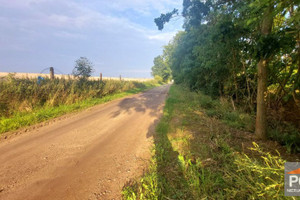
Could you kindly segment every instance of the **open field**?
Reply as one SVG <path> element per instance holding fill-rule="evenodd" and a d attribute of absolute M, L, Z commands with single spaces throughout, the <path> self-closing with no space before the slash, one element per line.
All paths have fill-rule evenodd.
<path fill-rule="evenodd" d="M 16 78 L 37 78 L 38 76 L 50 78 L 50 74 L 40 73 L 21 73 L 17 72 L 17 73 L 12 72 L 10 73 L 15 75 L 13 76 Z M 136 81 L 143 82 L 153 80 L 153 78 L 130 78 L 122 77 L 122 80 L 127 81 Z M 64 78 L 69 79 L 67 78 L 74 79 L 74 77 L 75 76 L 71 75 L 55 74 L 55 78 Z M 103 80 L 120 80 L 120 78 L 118 77 L 102 77 Z M 10 74 L 9 72 L 0 72 L 0 78 L 3 77 L 4 77 Z M 100 78 L 101 77 L 97 77 L 93 76 L 95 77 L 89 77 L 89 80 L 99 80 Z"/>

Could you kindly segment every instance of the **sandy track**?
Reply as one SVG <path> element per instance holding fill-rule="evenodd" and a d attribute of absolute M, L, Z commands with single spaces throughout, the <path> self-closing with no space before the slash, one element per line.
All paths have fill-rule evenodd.
<path fill-rule="evenodd" d="M 150 155 L 149 150 L 152 143 L 152 136 L 156 122 L 161 115 L 162 110 L 169 86 L 163 86 L 140 94 L 134 95 L 102 105 L 96 106 L 91 109 L 81 112 L 68 118 L 12 138 L 0 142 L 0 199 L 10 200 L 17 199 L 121 199 L 120 192 L 124 184 L 131 178 L 141 174 Z"/>

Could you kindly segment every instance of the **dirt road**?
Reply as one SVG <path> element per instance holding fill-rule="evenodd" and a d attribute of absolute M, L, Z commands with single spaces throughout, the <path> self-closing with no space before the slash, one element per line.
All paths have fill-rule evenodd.
<path fill-rule="evenodd" d="M 88 110 L 72 115 L 68 118 L 0 142 L 0 199 L 10 200 L 21 199 L 76 199 L 80 200 L 89 199 L 121 199 L 121 188 L 129 179 L 141 174 L 150 155 L 149 150 L 155 125 L 162 113 L 162 110 L 169 86 L 162 86 L 146 92 L 94 107 Z"/>

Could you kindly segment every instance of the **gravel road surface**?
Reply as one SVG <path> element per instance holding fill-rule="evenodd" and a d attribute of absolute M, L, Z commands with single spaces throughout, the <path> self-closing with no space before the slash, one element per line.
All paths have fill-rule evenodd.
<path fill-rule="evenodd" d="M 162 114 L 162 110 L 169 88 L 169 84 L 145 92 L 96 106 L 63 119 L 13 137 L 9 137 L 0 141 L 0 199 L 6 200 L 43 199 L 76 199 L 80 200 L 89 199 L 120 199 L 122 187 L 132 178 L 142 175 L 150 157 L 150 150 L 154 128 Z"/>

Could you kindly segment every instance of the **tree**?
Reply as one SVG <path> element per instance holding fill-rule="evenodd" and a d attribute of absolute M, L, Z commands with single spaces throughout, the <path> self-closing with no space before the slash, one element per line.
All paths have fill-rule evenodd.
<path fill-rule="evenodd" d="M 174 9 L 174 10 L 166 14 L 161 14 L 161 16 L 157 18 L 154 19 L 155 22 L 158 27 L 159 30 L 162 30 L 164 28 L 164 24 L 168 22 L 169 22 L 173 15 L 176 15 L 174 14 L 178 15 L 178 9 Z"/>
<path fill-rule="evenodd" d="M 299 0 L 286 0 L 282 1 L 268 0 L 246 0 L 242 1 L 230 0 L 208 0 L 204 1 L 196 0 L 183 0 L 184 32 L 170 58 L 171 62 L 172 75 L 177 83 L 183 82 L 188 84 L 191 89 L 201 90 L 211 95 L 225 95 L 235 102 L 243 105 L 248 104 L 252 111 L 256 101 L 256 137 L 266 139 L 267 113 L 266 115 L 267 100 L 270 96 L 270 91 L 277 95 L 281 101 L 284 95 L 286 99 L 293 98 L 295 102 L 299 102 L 298 98 L 299 94 L 300 70 L 300 64 L 299 21 Z M 165 24 L 176 14 L 176 9 L 155 19 L 158 29 L 162 30 Z"/>
<path fill-rule="evenodd" d="M 270 54 L 269 53 L 269 57 L 267 53 L 264 55 L 260 55 L 259 61 L 257 65 L 258 75 L 257 99 L 257 106 L 256 119 L 255 132 L 257 137 L 262 139 L 266 139 L 267 135 L 266 131 L 267 127 L 266 112 L 266 107 L 267 87 L 268 75 L 267 70 L 269 59 Z M 273 22 L 273 14 L 274 6 L 272 2 L 265 6 L 266 7 L 263 13 L 263 15 L 261 25 L 260 33 L 263 37 L 267 37 L 271 34 Z"/>
<path fill-rule="evenodd" d="M 171 71 L 170 67 L 163 56 L 158 56 L 154 58 L 154 66 L 150 69 L 152 69 L 152 76 L 160 76 L 163 80 L 163 82 L 167 82 L 170 81 L 171 77 L 172 77 L 171 72 Z"/>
<path fill-rule="evenodd" d="M 163 50 L 163 54 L 154 58 L 154 65 L 152 68 L 152 76 L 160 76 L 163 80 L 163 82 L 167 82 L 171 80 L 173 78 L 172 73 L 172 69 L 171 71 L 172 65 L 172 61 L 174 50 L 175 50 L 177 45 L 177 41 L 179 36 L 175 36 L 173 40 L 170 41 L 168 45 L 165 45 Z M 182 33 L 180 32 L 176 35 L 181 35 Z"/>
<path fill-rule="evenodd" d="M 75 61 L 75 66 L 72 72 L 72 74 L 76 77 L 82 78 L 85 79 L 89 77 L 90 77 L 93 72 L 94 71 L 92 62 L 91 62 L 85 57 L 80 57 L 79 59 Z"/>

